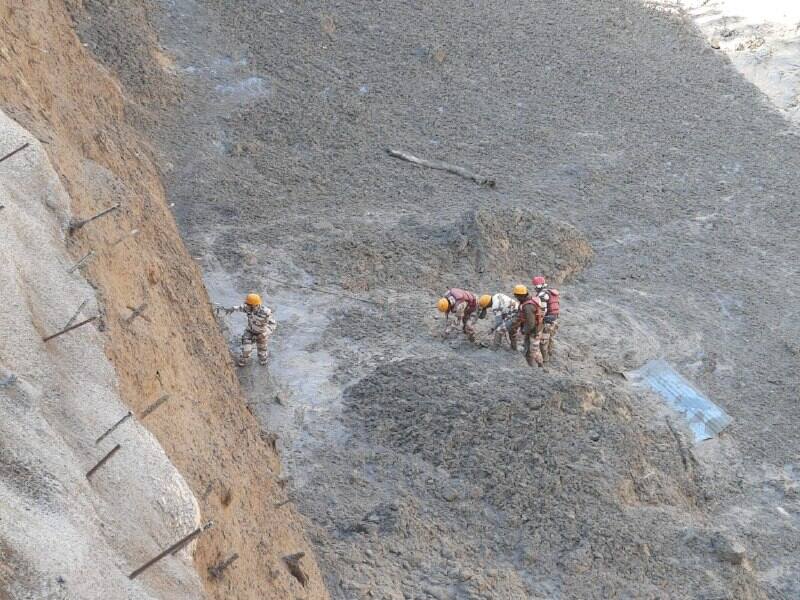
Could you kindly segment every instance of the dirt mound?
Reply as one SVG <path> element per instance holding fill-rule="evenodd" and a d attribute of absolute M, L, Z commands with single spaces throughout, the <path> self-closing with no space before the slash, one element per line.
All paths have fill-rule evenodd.
<path fill-rule="evenodd" d="M 528 541 L 520 567 L 532 580 L 546 576 L 562 593 L 586 593 L 585 573 L 592 571 L 596 575 L 592 590 L 637 595 L 644 589 L 631 582 L 642 581 L 674 591 L 672 597 L 686 597 L 686 579 L 702 581 L 702 557 L 683 548 L 679 538 L 699 503 L 697 473 L 685 467 L 668 428 L 655 429 L 633 411 L 626 391 L 611 383 L 582 383 L 559 377 L 542 378 L 530 370 L 495 369 L 471 380 L 460 377 L 463 366 L 454 361 L 403 360 L 382 366 L 345 392 L 345 415 L 359 436 L 446 471 L 451 479 L 448 494 L 483 500 L 502 515 L 503 529 L 495 534 L 512 540 L 521 530 Z M 545 588 L 533 586 L 528 593 L 545 593 Z"/>
<path fill-rule="evenodd" d="M 558 283 L 575 275 L 588 264 L 592 256 L 591 246 L 578 230 L 566 223 L 549 218 L 536 211 L 513 208 L 507 211 L 478 209 L 464 213 L 457 222 L 445 224 L 407 220 L 393 227 L 369 225 L 355 229 L 330 227 L 309 231 L 301 252 L 302 263 L 309 272 L 329 283 L 340 283 L 344 288 L 367 291 L 377 287 L 399 289 L 409 286 L 436 291 L 444 285 L 491 283 L 505 285 L 514 280 L 528 280 L 533 272 L 542 272 Z"/>

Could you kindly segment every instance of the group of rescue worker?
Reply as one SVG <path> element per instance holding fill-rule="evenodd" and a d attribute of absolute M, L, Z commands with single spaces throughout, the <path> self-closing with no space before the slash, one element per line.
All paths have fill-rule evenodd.
<path fill-rule="evenodd" d="M 558 290 L 550 287 L 543 276 L 537 276 L 532 279 L 532 294 L 526 285 L 518 284 L 513 289 L 513 298 L 503 293 L 478 295 L 460 288 L 450 288 L 437 303 L 437 309 L 446 315 L 446 326 L 451 325 L 451 315 L 471 341 L 475 342 L 475 325 L 478 319 L 484 319 L 490 311 L 495 319 L 491 328 L 494 346 L 499 347 L 507 337 L 512 350 L 518 350 L 518 337 L 522 336 L 524 355 L 529 365 L 543 367 L 552 355 L 554 338 L 559 326 L 558 322 L 560 299 Z M 243 304 L 231 307 L 216 307 L 226 314 L 241 312 L 247 317 L 247 324 L 241 338 L 241 351 L 236 364 L 242 368 L 248 364 L 255 344 L 260 365 L 266 365 L 268 361 L 268 341 L 277 326 L 271 310 L 263 304 L 258 293 L 248 293 Z"/>
<path fill-rule="evenodd" d="M 533 290 L 529 291 L 527 285 L 519 284 L 513 287 L 513 298 L 503 293 L 477 295 L 471 292 L 457 288 L 450 288 L 437 303 L 438 310 L 445 314 L 448 326 L 452 317 L 471 341 L 475 342 L 475 325 L 478 319 L 484 319 L 490 310 L 494 318 L 494 322 L 491 328 L 495 347 L 499 347 L 507 336 L 512 351 L 518 349 L 518 339 L 521 333 L 525 358 L 529 365 L 542 367 L 550 359 L 553 349 L 553 340 L 559 326 L 560 296 L 558 290 L 549 286 L 544 276 L 537 276 L 532 279 Z"/>

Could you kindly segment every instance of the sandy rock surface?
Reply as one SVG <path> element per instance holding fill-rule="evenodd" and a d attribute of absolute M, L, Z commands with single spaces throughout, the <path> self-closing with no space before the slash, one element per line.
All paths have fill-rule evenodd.
<path fill-rule="evenodd" d="M 0 550 L 4 565 L 0 572 L 0 585 L 15 598 L 79 597 L 84 598 L 196 598 L 202 589 L 192 565 L 192 546 L 164 566 L 169 578 L 152 581 L 147 576 L 131 581 L 127 575 L 198 525 L 201 517 L 195 496 L 156 440 L 136 419 L 128 419 L 99 443 L 95 441 L 128 411 L 120 398 L 115 371 L 104 353 L 103 340 L 96 327 L 104 317 L 94 291 L 79 272 L 67 273 L 74 261 L 66 252 L 65 230 L 71 218 L 69 200 L 40 142 L 0 112 L 0 147 L 13 149 L 28 141 L 30 147 L 1 164 L 0 199 L 0 252 L 4 258 L 0 275 L 3 298 L 0 318 Z M 42 338 L 89 317 L 100 315 L 100 320 L 45 343 Z M 85 474 L 118 443 L 121 448 L 89 480 Z"/>

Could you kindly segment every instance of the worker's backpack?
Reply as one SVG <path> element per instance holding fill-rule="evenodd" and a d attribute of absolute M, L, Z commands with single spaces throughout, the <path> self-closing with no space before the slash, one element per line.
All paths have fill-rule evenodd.
<path fill-rule="evenodd" d="M 543 292 L 547 294 L 546 307 L 546 315 L 548 316 L 557 317 L 559 313 L 560 307 L 560 295 L 558 289 L 548 289 Z"/>
<path fill-rule="evenodd" d="M 534 312 L 539 315 L 536 320 L 539 322 L 544 312 L 544 307 L 541 299 L 536 296 L 532 296 L 520 303 L 518 313 L 518 318 L 520 323 L 526 322 L 524 306 L 531 304 L 534 308 Z"/>

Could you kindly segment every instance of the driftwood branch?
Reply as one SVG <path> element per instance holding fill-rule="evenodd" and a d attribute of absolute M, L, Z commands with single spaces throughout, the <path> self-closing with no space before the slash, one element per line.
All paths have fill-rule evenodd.
<path fill-rule="evenodd" d="M 473 172 L 462 167 L 441 161 L 435 160 L 430 160 L 419 158 L 409 153 L 397 150 L 387 149 L 386 151 L 390 156 L 421 166 L 433 169 L 446 171 L 470 180 L 481 186 L 494 188 L 497 182 L 493 179 Z"/>

